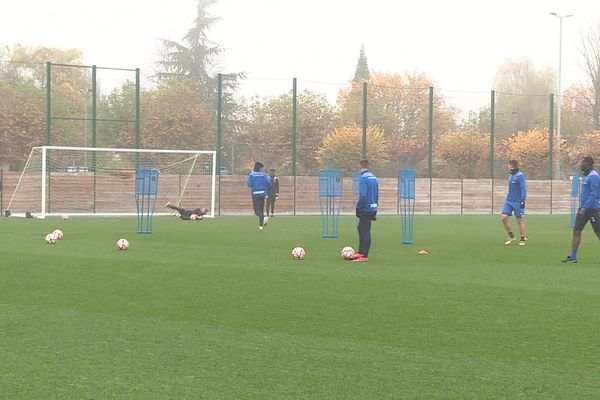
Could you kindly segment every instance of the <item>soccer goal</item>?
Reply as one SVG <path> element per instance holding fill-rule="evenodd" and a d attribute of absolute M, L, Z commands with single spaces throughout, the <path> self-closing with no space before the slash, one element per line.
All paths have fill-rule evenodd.
<path fill-rule="evenodd" d="M 135 197 L 135 176 L 137 170 L 156 169 L 160 171 L 156 215 L 167 215 L 172 212 L 164 206 L 168 202 L 186 208 L 209 208 L 208 217 L 214 217 L 216 181 L 216 151 L 165 150 L 42 146 L 32 148 L 31 152 L 7 207 L 13 216 L 24 216 L 28 212 L 37 217 L 68 215 L 95 216 L 137 216 Z"/>

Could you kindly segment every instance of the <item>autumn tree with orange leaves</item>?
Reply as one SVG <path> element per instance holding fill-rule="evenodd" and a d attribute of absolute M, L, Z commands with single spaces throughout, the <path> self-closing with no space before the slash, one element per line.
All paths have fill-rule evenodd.
<path fill-rule="evenodd" d="M 504 156 L 508 159 L 514 159 L 520 162 L 521 167 L 530 179 L 548 179 L 549 143 L 549 134 L 547 130 L 532 129 L 526 132 L 520 131 L 504 141 Z M 561 140 L 561 164 L 568 160 L 568 146 L 566 140 Z M 556 160 L 557 154 L 557 138 L 555 134 L 553 142 L 553 160 Z"/>
<path fill-rule="evenodd" d="M 433 82 L 426 74 L 414 72 L 402 74 L 372 73 L 367 86 L 367 112 L 369 125 L 378 125 L 384 133 L 387 140 L 398 136 L 411 137 L 426 137 L 428 126 L 429 104 L 429 87 L 433 86 Z M 352 82 L 350 87 L 339 91 L 337 101 L 341 111 L 341 118 L 344 123 L 362 123 L 362 83 Z M 455 108 L 449 106 L 443 97 L 434 91 L 433 111 L 434 131 L 445 132 L 455 129 L 458 112 Z"/>
<path fill-rule="evenodd" d="M 580 163 L 583 157 L 588 156 L 593 157 L 596 162 L 600 163 L 600 129 L 592 132 L 583 134 L 578 137 L 576 144 L 569 149 L 569 160 L 572 168 L 576 168 Z"/>
<path fill-rule="evenodd" d="M 434 155 L 439 161 L 443 163 L 443 170 L 446 172 L 441 176 L 467 178 L 476 178 L 484 176 L 488 172 L 485 164 L 489 158 L 489 145 L 490 141 L 489 134 L 483 134 L 476 132 L 452 132 L 441 135 L 436 142 L 434 148 Z"/>
<path fill-rule="evenodd" d="M 362 157 L 362 127 L 356 124 L 352 124 L 336 129 L 330 133 L 323 139 L 321 147 L 317 150 L 317 159 L 321 167 L 329 167 L 331 162 L 335 162 L 335 168 L 347 174 L 357 171 L 359 161 Z M 382 130 L 377 126 L 372 126 L 367 129 L 367 157 L 370 161 L 374 170 L 378 171 L 385 167 L 388 160 L 386 142 Z"/>

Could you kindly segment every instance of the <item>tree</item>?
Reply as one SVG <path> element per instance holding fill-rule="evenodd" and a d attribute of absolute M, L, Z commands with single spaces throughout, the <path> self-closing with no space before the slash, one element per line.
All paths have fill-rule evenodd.
<path fill-rule="evenodd" d="M 526 172 L 529 178 L 538 179 L 543 179 L 548 177 L 549 139 L 549 134 L 547 130 L 534 129 L 526 132 L 519 132 L 504 141 L 505 155 L 506 159 L 514 159 L 518 161 Z M 561 139 L 561 163 L 566 160 L 569 153 L 566 140 Z M 553 159 L 556 160 L 558 143 L 556 135 L 554 135 L 553 144 Z"/>
<path fill-rule="evenodd" d="M 215 115 L 212 109 L 206 106 L 200 98 L 199 88 L 187 85 L 187 83 L 172 78 L 171 80 L 159 83 L 158 89 L 142 93 L 142 146 L 146 148 L 181 149 L 190 149 L 199 150 L 214 149 L 215 143 Z"/>
<path fill-rule="evenodd" d="M 596 130 L 600 129 L 600 21 L 596 25 L 583 34 L 579 48 L 580 54 L 583 60 L 583 69 L 587 77 L 589 86 L 589 90 L 587 90 L 587 96 L 583 96 L 585 103 L 585 112 L 592 121 L 592 129 Z"/>
<path fill-rule="evenodd" d="M 569 157 L 570 165 L 573 167 L 578 167 L 583 157 L 588 156 L 593 157 L 595 161 L 600 161 L 600 129 L 592 132 L 586 133 L 579 136 L 575 145 L 570 148 Z"/>
<path fill-rule="evenodd" d="M 464 178 L 473 178 L 485 176 L 487 169 L 484 163 L 489 160 L 489 147 L 490 139 L 489 134 L 482 134 L 478 132 L 451 132 L 440 135 L 436 143 L 434 149 L 434 156 L 445 163 L 444 168 L 448 176 Z"/>
<path fill-rule="evenodd" d="M 477 112 L 473 111 L 469 111 L 467 117 L 463 119 L 460 125 L 460 131 L 475 132 L 484 133 L 489 131 L 491 122 L 490 119 L 490 106 L 482 106 Z M 496 122 L 496 127 L 498 124 Z"/>
<path fill-rule="evenodd" d="M 369 69 L 364 45 L 362 45 L 360 50 L 359 59 L 358 58 L 355 74 L 353 80 L 353 82 L 357 83 L 361 83 L 370 79 L 370 73 Z"/>
<path fill-rule="evenodd" d="M 292 133 L 291 129 L 292 109 L 292 98 L 289 92 L 276 97 L 254 97 L 250 99 L 241 98 L 232 115 L 233 123 L 237 130 L 229 129 L 225 135 L 225 141 L 230 143 L 232 149 L 224 147 L 224 158 L 237 166 L 245 167 L 252 164 L 256 159 L 284 174 L 291 174 Z M 299 175 L 316 173 L 318 169 L 315 152 L 325 135 L 332 130 L 337 120 L 337 115 L 335 110 L 328 102 L 324 95 L 318 94 L 308 91 L 304 91 L 297 96 L 297 171 Z"/>
<path fill-rule="evenodd" d="M 395 172 L 402 168 L 418 169 L 420 163 L 427 158 L 429 146 L 428 145 L 428 140 L 424 137 L 415 136 L 413 137 L 397 136 L 389 141 L 388 148 L 389 161 L 388 170 Z"/>
<path fill-rule="evenodd" d="M 321 147 L 317 150 L 317 159 L 321 167 L 327 167 L 330 162 L 335 162 L 335 168 L 347 174 L 357 171 L 358 162 L 361 158 L 362 144 L 362 128 L 356 124 L 350 124 L 337 129 L 330 133 L 323 139 Z M 367 156 L 375 170 L 384 168 L 388 160 L 386 144 L 382 130 L 377 126 L 370 126 L 367 130 Z"/>
<path fill-rule="evenodd" d="M 45 110 L 45 97 L 39 89 L 27 82 L 11 81 L 0 78 L 0 125 L 0 168 L 7 168 L 15 170 L 21 169 L 26 161 L 32 147 L 45 144 L 44 116 Z"/>
<path fill-rule="evenodd" d="M 135 123 L 122 121 L 135 121 L 136 98 L 135 93 L 136 88 L 134 82 L 128 80 L 120 86 L 115 88 L 109 94 L 101 94 L 98 96 L 97 109 L 97 114 L 99 118 L 114 120 L 114 122 L 102 122 L 98 123 L 98 128 L 97 147 L 111 147 L 136 148 L 135 135 Z M 144 98 L 148 99 L 147 92 Z"/>
<path fill-rule="evenodd" d="M 162 59 L 158 63 L 165 70 L 157 74 L 160 79 L 170 79 L 174 76 L 187 76 L 193 84 L 198 86 L 204 99 L 209 100 L 214 99 L 214 92 L 217 85 L 217 79 L 211 69 L 215 67 L 216 57 L 222 53 L 223 49 L 208 38 L 208 32 L 212 26 L 220 18 L 212 17 L 208 11 L 209 7 L 217 2 L 217 0 L 197 0 L 196 17 L 193 25 L 184 37 L 182 43 L 170 40 L 162 39 L 163 48 Z M 223 87 L 226 94 L 236 88 L 239 80 L 244 75 L 238 74 L 223 74 Z M 227 98 L 225 103 L 229 103 L 231 99 Z"/>
<path fill-rule="evenodd" d="M 425 73 L 402 74 L 385 74 L 381 73 L 372 75 L 368 88 L 368 125 L 378 125 L 384 131 L 386 138 L 390 139 L 399 136 L 409 137 L 426 135 L 428 130 L 429 106 L 429 87 L 434 84 Z M 337 101 L 340 108 L 342 121 L 346 124 L 354 123 L 362 125 L 362 86 L 353 82 L 350 88 L 339 92 Z M 458 113 L 457 109 L 447 106 L 445 100 L 434 92 L 433 111 L 434 131 L 439 132 L 445 132 L 453 130 L 456 126 L 455 120 Z"/>
<path fill-rule="evenodd" d="M 0 77 L 32 83 L 35 87 L 46 88 L 46 62 L 62 64 L 79 65 L 83 64 L 83 55 L 80 49 L 65 49 L 42 47 L 27 47 L 17 44 L 12 47 L 5 47 L 0 53 L 0 60 L 8 61 L 5 63 L 0 63 Z M 90 80 L 84 68 L 71 68 L 55 67 L 52 83 L 58 88 L 69 89 L 82 87 L 85 85 L 90 86 Z"/>
<path fill-rule="evenodd" d="M 497 93 L 496 104 L 496 118 L 498 122 L 495 133 L 498 138 L 505 138 L 518 131 L 527 131 L 534 128 L 543 128 L 548 126 L 549 116 L 549 95 L 554 92 L 555 84 L 554 72 L 550 69 L 537 70 L 530 59 L 517 59 L 515 60 L 508 60 L 500 66 L 495 76 L 495 85 Z"/>
<path fill-rule="evenodd" d="M 65 64 L 82 64 L 82 51 L 71 49 L 67 50 L 42 47 L 25 47 L 18 44 L 12 47 L 4 47 L 0 51 L 0 68 L 0 164 L 17 169 L 25 162 L 32 146 L 45 145 L 45 135 L 46 61 Z M 76 68 L 54 67 L 52 77 L 52 112 L 54 116 L 82 118 L 82 96 L 80 89 L 90 84 L 84 68 Z M 54 120 L 52 124 L 52 144 L 73 145 L 81 145 L 81 122 Z"/>
<path fill-rule="evenodd" d="M 561 133 L 563 137 L 574 142 L 580 134 L 594 130 L 594 125 L 589 101 L 593 96 L 593 89 L 580 84 L 574 84 L 565 90 L 562 97 L 561 104 L 562 111 L 561 120 Z"/>

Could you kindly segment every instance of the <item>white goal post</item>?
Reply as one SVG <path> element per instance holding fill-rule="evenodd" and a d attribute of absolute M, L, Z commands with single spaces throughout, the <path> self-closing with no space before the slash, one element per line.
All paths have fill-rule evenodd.
<path fill-rule="evenodd" d="M 6 209 L 14 216 L 24 216 L 28 212 L 39 218 L 64 215 L 99 216 L 137 216 L 135 197 L 135 171 L 145 169 L 156 169 L 160 171 L 155 215 L 168 215 L 175 212 L 164 205 L 168 202 L 186 209 L 209 208 L 206 217 L 214 217 L 216 184 L 216 151 L 104 148 L 49 146 L 33 147 Z"/>

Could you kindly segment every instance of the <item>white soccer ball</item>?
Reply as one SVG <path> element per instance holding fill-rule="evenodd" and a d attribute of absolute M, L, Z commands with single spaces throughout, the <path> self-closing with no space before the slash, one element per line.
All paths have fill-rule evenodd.
<path fill-rule="evenodd" d="M 61 240 L 62 239 L 64 235 L 62 231 L 58 229 L 57 229 L 52 232 L 57 240 Z"/>
<path fill-rule="evenodd" d="M 347 246 L 343 248 L 342 247 L 341 253 L 340 253 L 343 259 L 347 260 L 351 258 L 355 253 L 354 249 L 351 247 Z"/>
<path fill-rule="evenodd" d="M 122 238 L 117 241 L 116 246 L 119 250 L 127 250 L 129 247 L 129 243 L 127 239 Z"/>
<path fill-rule="evenodd" d="M 61 218 L 63 220 L 68 220 L 69 218 L 69 216 L 67 215 L 62 215 Z"/>
<path fill-rule="evenodd" d="M 55 237 L 54 233 L 50 233 L 45 236 L 45 240 L 47 244 L 55 244 L 57 240 L 56 235 Z"/>
<path fill-rule="evenodd" d="M 297 260 L 301 260 L 304 258 L 305 254 L 305 250 L 301 247 L 295 247 L 292 251 L 292 255 L 293 259 Z"/>

